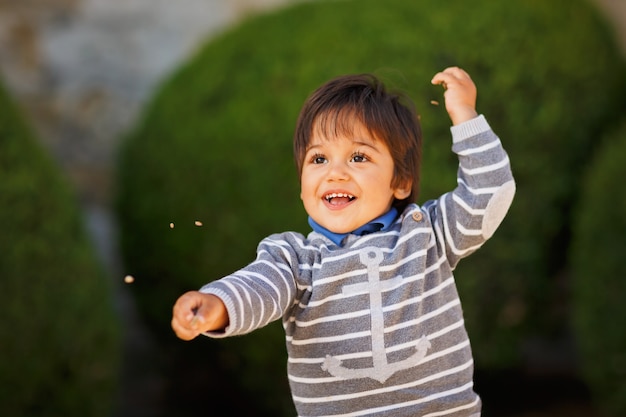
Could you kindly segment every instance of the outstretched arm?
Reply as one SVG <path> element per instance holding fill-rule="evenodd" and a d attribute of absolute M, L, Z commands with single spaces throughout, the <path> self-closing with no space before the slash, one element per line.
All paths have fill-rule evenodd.
<path fill-rule="evenodd" d="M 445 91 L 444 94 L 446 109 L 454 126 L 477 117 L 476 104 L 477 91 L 474 83 L 468 73 L 462 69 L 457 67 L 449 67 L 435 75 L 430 82 L 435 85 L 442 85 Z"/>
<path fill-rule="evenodd" d="M 211 294 L 206 294 L 196 291 L 190 291 L 179 297 L 173 308 L 173 315 L 171 324 L 174 331 L 179 338 L 185 340 L 190 340 L 202 333 L 212 331 L 218 331 L 228 327 L 229 319 L 226 307 L 219 297 Z"/>

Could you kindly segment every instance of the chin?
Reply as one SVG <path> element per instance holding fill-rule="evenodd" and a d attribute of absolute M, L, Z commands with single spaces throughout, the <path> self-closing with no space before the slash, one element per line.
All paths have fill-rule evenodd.
<path fill-rule="evenodd" d="M 341 234 L 349 233 L 350 232 L 356 229 L 357 228 L 352 229 L 339 226 L 341 227 L 324 226 L 326 229 L 334 233 Z"/>

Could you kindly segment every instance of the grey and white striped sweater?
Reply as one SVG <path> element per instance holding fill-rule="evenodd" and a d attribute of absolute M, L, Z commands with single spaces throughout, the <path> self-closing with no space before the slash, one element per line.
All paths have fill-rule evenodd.
<path fill-rule="evenodd" d="M 306 237 L 293 231 L 272 235 L 259 243 L 256 261 L 231 275 L 206 285 L 200 291 L 218 295 L 227 306 L 230 322 L 224 332 L 207 333 L 212 337 L 224 337 L 246 333 L 282 318 L 288 354 L 288 376 L 294 402 L 299 416 L 480 416 L 481 401 L 473 389 L 473 359 L 453 272 L 459 260 L 475 251 L 490 237 L 503 219 L 513 199 L 515 187 L 507 154 L 482 115 L 470 121 L 452 128 L 453 150 L 459 157 L 458 184 L 455 190 L 419 206 L 411 203 L 388 230 L 361 236 L 349 235 L 340 248 L 320 233 L 312 232 Z"/>

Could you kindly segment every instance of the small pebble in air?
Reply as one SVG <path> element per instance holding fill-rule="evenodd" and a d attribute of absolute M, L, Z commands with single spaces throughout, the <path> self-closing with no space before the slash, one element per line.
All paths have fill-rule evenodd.
<path fill-rule="evenodd" d="M 201 221 L 196 220 L 194 223 L 196 226 L 201 226 L 203 225 Z"/>
<path fill-rule="evenodd" d="M 131 275 L 126 275 L 124 279 L 124 282 L 128 284 L 133 283 L 134 281 L 134 277 Z"/>

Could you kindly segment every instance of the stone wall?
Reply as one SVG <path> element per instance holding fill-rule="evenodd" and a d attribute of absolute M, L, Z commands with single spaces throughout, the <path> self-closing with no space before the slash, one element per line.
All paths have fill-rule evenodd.
<path fill-rule="evenodd" d="M 288 0 L 242 1 L 204 0 L 0 0 L 0 69 L 4 82 L 20 103 L 45 146 L 50 150 L 76 187 L 80 198 L 86 204 L 106 204 L 112 193 L 111 168 L 120 134 L 131 126 L 157 84 L 196 48 L 200 42 L 250 13 L 280 6 Z"/>

